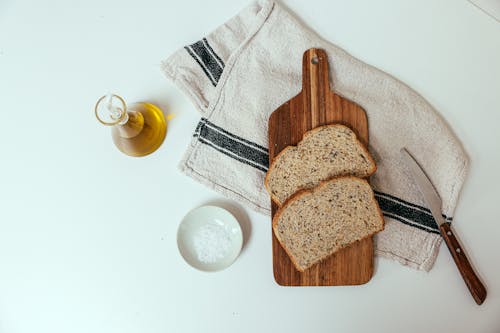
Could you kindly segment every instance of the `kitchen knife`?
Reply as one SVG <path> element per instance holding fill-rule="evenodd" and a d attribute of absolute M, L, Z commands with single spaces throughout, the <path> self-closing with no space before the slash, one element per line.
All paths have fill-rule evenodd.
<path fill-rule="evenodd" d="M 486 298 L 487 292 L 484 286 L 475 272 L 467 258 L 464 250 L 458 241 L 454 231 L 451 227 L 450 223 L 446 222 L 441 213 L 442 202 L 437 192 L 429 179 L 423 170 L 416 161 L 406 149 L 402 147 L 401 153 L 405 162 L 420 190 L 439 228 L 441 234 L 464 280 L 474 299 L 478 305 L 482 304 Z"/>

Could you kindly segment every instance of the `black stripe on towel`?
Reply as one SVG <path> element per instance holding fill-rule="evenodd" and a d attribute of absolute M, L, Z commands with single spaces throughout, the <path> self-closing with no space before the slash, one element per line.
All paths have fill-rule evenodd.
<path fill-rule="evenodd" d="M 203 117 L 198 124 L 193 136 L 198 138 L 199 142 L 209 146 L 226 155 L 238 161 L 255 168 L 263 172 L 267 171 L 269 162 L 268 149 L 231 133 L 224 129 L 210 122 Z M 429 209 L 409 202 L 389 194 L 378 191 L 374 191 L 377 200 L 384 216 L 395 219 L 400 222 L 427 232 L 432 233 L 439 234 L 439 229 Z M 451 221 L 452 217 L 443 216 L 447 221 Z"/>
<path fill-rule="evenodd" d="M 197 137 L 199 134 L 200 129 L 203 123 L 203 121 L 201 121 L 197 124 L 195 131 L 193 135 L 193 137 Z M 203 120 L 203 118 L 201 119 Z"/>
<path fill-rule="evenodd" d="M 215 52 L 208 42 L 209 41 L 205 38 L 203 38 L 203 41 L 209 50 L 212 54 L 218 61 L 222 68 L 226 67 L 225 66 L 224 62 L 222 60 Z"/>
<path fill-rule="evenodd" d="M 391 199 L 396 201 L 404 205 L 406 205 L 426 212 L 430 215 L 432 215 L 431 211 L 427 208 L 419 205 L 414 204 L 399 198 L 392 195 L 374 190 L 375 194 L 377 195 L 386 197 L 387 199 Z M 452 217 L 448 217 L 444 214 L 442 214 L 442 217 L 449 222 L 451 222 L 453 218 Z"/>
<path fill-rule="evenodd" d="M 247 164 L 251 165 L 264 172 L 266 172 L 268 168 L 268 154 L 260 149 L 258 149 L 246 143 L 247 140 L 245 140 L 234 135 L 229 136 L 225 132 L 212 127 L 212 124 L 201 120 L 198 132 L 193 136 L 198 137 L 199 141 L 206 144 L 209 143 L 213 147 L 231 157 L 240 161 L 244 160 L 248 162 Z"/>
<path fill-rule="evenodd" d="M 209 45 L 205 38 L 202 40 L 185 47 L 193 58 L 197 61 L 214 85 L 218 83 L 223 70 L 224 64 Z"/>
<path fill-rule="evenodd" d="M 205 45 L 203 41 L 199 41 L 189 46 L 197 54 L 211 74 L 217 83 L 222 73 L 223 68 L 219 64 L 216 59 Z"/>
<path fill-rule="evenodd" d="M 438 234 L 440 234 L 440 232 L 436 230 L 426 228 L 408 221 L 394 214 L 383 212 L 384 217 L 388 217 L 396 220 L 402 223 L 415 228 L 431 233 Z"/>
<path fill-rule="evenodd" d="M 386 213 L 397 216 L 417 224 L 422 227 L 438 232 L 438 227 L 432 215 L 421 210 L 410 207 L 402 204 L 397 201 L 377 194 L 381 192 L 377 192 L 376 197 L 379 204 L 380 208 L 384 214 Z"/>
<path fill-rule="evenodd" d="M 258 149 L 264 151 L 262 152 L 268 153 L 268 148 L 262 146 L 231 133 L 224 129 L 207 120 L 206 118 L 202 118 L 200 122 L 205 124 L 208 126 L 221 132 L 225 135 L 235 139 L 243 142 L 247 145 Z"/>
<path fill-rule="evenodd" d="M 240 162 L 253 167 L 266 173 L 267 169 L 268 168 L 263 168 L 263 167 L 249 160 L 241 158 L 235 154 L 222 148 L 211 142 L 206 140 L 202 137 L 198 137 L 199 142 L 203 143 L 226 155 Z"/>
<path fill-rule="evenodd" d="M 214 87 L 215 87 L 217 83 L 212 77 L 204 66 L 190 48 L 190 47 L 187 46 L 183 48 L 187 49 L 186 50 L 191 56 L 200 66 Z"/>

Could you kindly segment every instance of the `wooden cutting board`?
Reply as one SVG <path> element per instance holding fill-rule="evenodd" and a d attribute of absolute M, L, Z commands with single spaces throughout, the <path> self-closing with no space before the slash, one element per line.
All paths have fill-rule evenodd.
<path fill-rule="evenodd" d="M 325 124 L 339 123 L 349 126 L 357 135 L 361 142 L 367 145 L 368 141 L 368 124 L 365 112 L 359 105 L 336 94 L 330 90 L 328 58 L 324 50 L 318 49 L 308 49 L 303 56 L 302 89 L 300 93 L 274 111 L 269 118 L 269 159 L 270 163 L 281 150 L 290 145 L 295 145 L 299 142 L 306 131 Z M 371 237 L 355 243 L 302 273 L 297 271 L 273 233 L 273 264 L 274 276 L 277 283 L 284 286 L 320 286 L 353 285 L 363 284 L 369 281 L 373 273 L 373 241 Z M 272 202 L 272 217 L 276 213 L 278 206 Z"/>

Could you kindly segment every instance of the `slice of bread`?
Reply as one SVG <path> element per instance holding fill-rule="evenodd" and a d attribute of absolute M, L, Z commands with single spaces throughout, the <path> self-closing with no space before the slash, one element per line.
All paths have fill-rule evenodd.
<path fill-rule="evenodd" d="M 338 176 L 349 175 L 360 177 L 368 177 L 376 171 L 376 164 L 364 145 L 358 140 L 354 132 L 344 125 L 335 124 L 318 127 L 305 133 L 302 140 L 295 146 L 288 146 L 276 156 L 270 166 L 265 179 L 265 186 L 271 197 L 276 204 L 281 205 L 286 199 L 299 190 L 311 188 L 317 185 L 322 181 Z"/>
<path fill-rule="evenodd" d="M 287 200 L 282 207 L 278 210 L 273 219 L 273 227 L 274 233 L 296 267 L 301 272 L 326 258 L 337 251 L 355 242 L 370 236 L 384 229 L 384 222 L 383 217 L 371 187 L 366 180 L 349 176 L 335 178 L 323 182 L 314 189 L 300 191 Z"/>

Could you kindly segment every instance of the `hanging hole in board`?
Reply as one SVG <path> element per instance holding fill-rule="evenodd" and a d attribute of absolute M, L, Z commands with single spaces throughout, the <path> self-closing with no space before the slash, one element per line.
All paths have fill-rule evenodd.
<path fill-rule="evenodd" d="M 315 56 L 311 59 L 311 63 L 316 65 L 317 64 L 319 63 L 319 60 L 317 56 Z"/>

